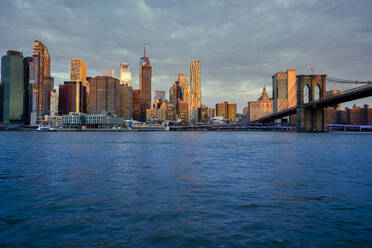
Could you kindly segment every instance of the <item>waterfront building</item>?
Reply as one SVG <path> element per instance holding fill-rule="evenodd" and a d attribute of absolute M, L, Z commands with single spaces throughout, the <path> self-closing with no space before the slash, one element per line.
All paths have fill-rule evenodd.
<path fill-rule="evenodd" d="M 148 122 L 152 120 L 164 121 L 168 119 L 168 115 L 167 112 L 168 112 L 166 108 L 161 108 L 157 109 L 147 109 L 146 112 L 146 121 Z"/>
<path fill-rule="evenodd" d="M 188 111 L 189 113 L 188 108 L 189 110 L 188 105 L 188 104 L 182 100 L 178 102 L 177 107 L 177 113 L 179 118 L 184 122 L 188 122 L 189 118 L 188 117 Z"/>
<path fill-rule="evenodd" d="M 232 103 L 224 102 L 222 103 L 217 103 L 216 106 L 216 116 L 219 116 L 232 121 L 235 121 L 236 117 L 236 112 L 237 108 L 236 107 L 236 103 Z"/>
<path fill-rule="evenodd" d="M 132 93 L 132 110 L 133 120 L 141 121 L 141 113 L 140 96 L 140 90 L 133 90 Z"/>
<path fill-rule="evenodd" d="M 120 117 L 124 118 L 125 119 L 132 119 L 132 87 L 128 86 L 126 85 L 128 84 L 121 84 L 120 87 Z"/>
<path fill-rule="evenodd" d="M 115 76 L 114 77 L 115 72 L 114 74 L 114 69 L 102 69 L 102 76 L 109 77 L 110 77 L 114 78 Z"/>
<path fill-rule="evenodd" d="M 208 120 L 208 107 L 204 105 L 201 105 L 200 109 L 199 107 L 198 110 L 198 122 L 202 122 L 206 123 Z"/>
<path fill-rule="evenodd" d="M 197 119 L 197 110 L 201 105 L 202 100 L 201 97 L 201 92 L 200 71 L 200 61 L 198 60 L 191 60 L 190 63 L 190 104 L 191 118 L 189 119 L 196 121 Z"/>
<path fill-rule="evenodd" d="M 211 119 L 216 116 L 216 109 L 214 108 L 209 108 L 209 119 Z"/>
<path fill-rule="evenodd" d="M 9 50 L 6 55 L 2 57 L 1 62 L 1 73 L 2 95 L 2 121 L 6 124 L 25 124 L 27 121 L 27 114 L 28 116 L 27 107 L 27 101 L 28 81 L 26 81 L 27 77 L 24 76 L 25 70 L 25 61 L 22 52 L 15 51 Z"/>
<path fill-rule="evenodd" d="M 79 112 L 85 113 L 87 108 L 86 95 L 86 87 L 82 85 L 82 82 L 76 81 L 65 81 L 64 84 L 59 85 L 59 96 L 58 111 L 59 115 L 65 115 L 71 113 L 69 112 L 76 113 L 81 113 Z"/>
<path fill-rule="evenodd" d="M 141 120 L 145 120 L 146 110 L 147 109 L 151 109 L 151 103 L 152 99 L 151 94 L 151 85 L 152 69 L 149 58 L 146 55 L 146 50 L 144 46 L 144 56 L 140 58 L 139 75 L 140 92 L 141 116 Z"/>
<path fill-rule="evenodd" d="M 243 117 L 247 117 L 248 116 L 248 112 L 249 108 L 248 107 L 244 107 L 243 110 Z"/>
<path fill-rule="evenodd" d="M 263 91 L 261 97 L 256 101 L 252 101 L 248 102 L 248 116 L 250 121 L 253 121 L 261 118 L 265 116 L 273 113 L 273 100 L 269 98 L 265 87 L 264 86 Z"/>
<path fill-rule="evenodd" d="M 120 81 L 116 78 L 105 76 L 97 76 L 89 80 L 89 93 L 88 100 L 89 98 L 88 111 L 89 114 L 96 114 L 104 112 L 120 115 Z"/>
<path fill-rule="evenodd" d="M 166 101 L 165 104 L 166 109 L 167 107 L 168 120 L 173 121 L 171 120 L 176 120 L 176 115 L 177 109 L 176 105 L 169 101 Z"/>
<path fill-rule="evenodd" d="M 273 98 L 272 96 L 273 104 L 273 113 L 279 112 L 288 108 L 294 107 L 297 105 L 296 88 L 296 70 L 289 69 L 285 72 L 278 72 L 272 76 L 272 82 Z M 296 116 L 294 115 L 289 118 L 285 118 L 292 123 L 296 123 Z"/>
<path fill-rule="evenodd" d="M 32 80 L 33 87 L 32 104 L 33 102 L 31 117 L 31 124 L 41 123 L 44 115 L 49 115 L 48 108 L 49 110 L 50 99 L 49 97 L 50 91 L 48 91 L 50 80 L 47 78 L 50 78 L 50 57 L 47 46 L 40 41 L 36 40 L 35 39 L 34 44 L 33 60 L 30 64 L 30 75 L 35 76 Z"/>
<path fill-rule="evenodd" d="M 128 63 L 120 63 L 120 85 L 125 85 L 129 87 L 131 87 L 131 76 L 130 67 Z"/>
<path fill-rule="evenodd" d="M 58 94 L 55 89 L 53 89 L 50 94 L 50 117 L 52 118 L 56 118 L 58 115 Z"/>

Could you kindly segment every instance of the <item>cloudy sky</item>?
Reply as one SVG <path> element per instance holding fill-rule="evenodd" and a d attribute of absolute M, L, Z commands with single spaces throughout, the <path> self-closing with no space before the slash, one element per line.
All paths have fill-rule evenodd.
<path fill-rule="evenodd" d="M 148 44 L 147 49 L 153 68 L 153 90 L 168 90 L 170 86 L 177 78 L 178 73 L 183 72 L 189 78 L 189 60 L 198 58 L 201 62 L 202 100 L 205 105 L 212 106 L 219 101 L 233 101 L 238 103 L 238 112 L 250 101 L 258 98 L 262 91 L 262 86 L 266 85 L 271 95 L 271 76 L 278 71 L 284 71 L 289 68 L 296 69 L 299 74 L 310 73 L 310 68 L 315 68 L 316 73 L 325 73 L 333 77 L 345 79 L 372 80 L 372 0 L 277 0 L 265 1 L 231 0 L 227 1 L 199 0 L 175 1 L 167 0 L 124 0 L 120 1 L 64 0 L 0 0 L 0 55 L 4 54 L 10 49 L 23 51 L 25 56 L 32 54 L 33 40 L 41 40 L 47 45 L 51 56 L 51 70 L 57 84 L 69 79 L 69 58 L 82 58 L 87 64 L 89 76 L 98 76 L 103 68 L 114 68 L 117 77 L 120 62 L 130 62 L 133 88 L 138 88 L 138 62 L 143 53 L 144 40 Z M 328 89 L 341 86 L 328 85 Z M 359 102 L 372 102 L 370 98 Z"/>

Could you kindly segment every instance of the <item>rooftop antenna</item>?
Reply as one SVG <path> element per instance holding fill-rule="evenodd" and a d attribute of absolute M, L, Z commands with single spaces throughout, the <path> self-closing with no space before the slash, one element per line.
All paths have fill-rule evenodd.
<path fill-rule="evenodd" d="M 144 57 L 146 57 L 146 42 L 144 42 Z"/>

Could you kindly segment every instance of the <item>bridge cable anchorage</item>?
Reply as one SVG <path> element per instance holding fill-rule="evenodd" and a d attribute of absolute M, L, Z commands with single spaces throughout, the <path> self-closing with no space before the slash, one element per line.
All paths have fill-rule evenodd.
<path fill-rule="evenodd" d="M 372 84 L 372 81 L 365 81 L 353 80 L 349 80 L 339 79 L 332 77 L 328 77 L 327 76 L 326 81 L 335 83 L 350 84 Z"/>

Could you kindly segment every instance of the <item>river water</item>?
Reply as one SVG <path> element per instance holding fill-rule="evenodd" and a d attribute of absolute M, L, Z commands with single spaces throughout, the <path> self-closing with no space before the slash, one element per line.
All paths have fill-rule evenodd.
<path fill-rule="evenodd" d="M 0 247 L 267 247 L 372 247 L 372 133 L 332 133 L 244 132 L 58 132 L 51 133 L 24 132 L 0 132 Z"/>

